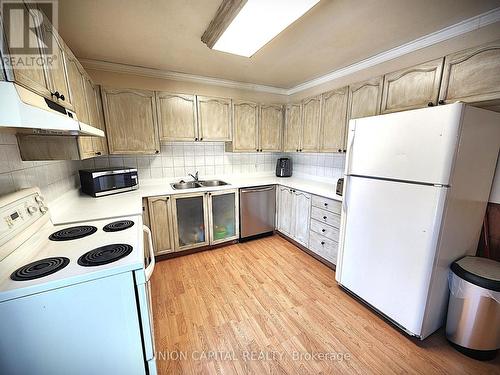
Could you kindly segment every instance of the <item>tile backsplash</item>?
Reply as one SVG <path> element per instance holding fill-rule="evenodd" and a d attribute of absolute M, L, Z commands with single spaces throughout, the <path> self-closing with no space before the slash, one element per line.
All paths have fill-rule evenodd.
<path fill-rule="evenodd" d="M 79 186 L 78 171 L 81 165 L 81 161 L 38 161 L 34 162 L 21 160 L 15 135 L 0 133 L 0 195 L 5 194 L 29 187 L 36 186 L 40 187 L 42 193 L 48 201 L 53 199 L 67 191 Z"/>
<path fill-rule="evenodd" d="M 232 174 L 240 174 L 273 173 L 275 169 L 276 159 L 280 157 L 292 157 L 294 175 L 311 176 L 337 179 L 343 174 L 345 155 L 310 153 L 305 154 L 285 153 L 233 153 L 225 152 L 223 142 L 204 143 L 190 142 L 179 142 L 162 144 L 160 155 L 119 155 L 105 156 L 79 161 L 22 161 L 19 152 L 16 137 L 10 134 L 0 134 L 0 196 L 26 187 L 39 186 L 45 196 L 49 201 L 74 188 L 79 186 L 78 170 L 84 168 L 93 168 L 123 166 L 138 167 L 139 179 L 162 178 L 183 178 L 198 171 L 202 177 L 207 176 L 218 176 Z"/>
<path fill-rule="evenodd" d="M 332 154 L 295 154 L 273 153 L 233 153 L 225 152 L 223 142 L 200 143 L 196 142 L 176 142 L 162 144 L 160 154 L 151 156 L 119 155 L 105 156 L 83 161 L 83 167 L 89 168 L 113 167 L 117 166 L 138 167 L 139 179 L 160 178 L 184 178 L 190 173 L 199 172 L 200 176 L 211 176 L 215 175 L 269 173 L 274 172 L 277 158 L 285 156 L 293 158 L 294 172 L 298 174 L 334 178 L 342 173 L 343 169 L 345 156 Z"/>

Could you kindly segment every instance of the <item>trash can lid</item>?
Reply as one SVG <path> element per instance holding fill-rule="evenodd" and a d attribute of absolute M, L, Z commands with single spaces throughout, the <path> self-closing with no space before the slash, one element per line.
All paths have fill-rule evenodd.
<path fill-rule="evenodd" d="M 452 263 L 451 270 L 458 276 L 467 281 L 483 288 L 495 291 L 500 291 L 500 262 L 491 259 L 471 256 L 466 256 Z"/>

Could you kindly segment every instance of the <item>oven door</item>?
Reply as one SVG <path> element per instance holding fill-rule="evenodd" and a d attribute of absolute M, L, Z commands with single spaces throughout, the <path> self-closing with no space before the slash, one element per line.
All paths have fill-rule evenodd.
<path fill-rule="evenodd" d="M 149 374 L 156 374 L 155 348 L 154 339 L 154 331 L 153 314 L 151 292 L 151 283 L 150 279 L 155 265 L 154 255 L 151 232 L 149 228 L 143 225 L 144 239 L 144 273 L 145 275 L 144 282 L 139 282 L 137 286 L 137 292 L 139 307 L 139 311 L 142 327 L 144 350 L 146 363 L 149 370 Z"/>

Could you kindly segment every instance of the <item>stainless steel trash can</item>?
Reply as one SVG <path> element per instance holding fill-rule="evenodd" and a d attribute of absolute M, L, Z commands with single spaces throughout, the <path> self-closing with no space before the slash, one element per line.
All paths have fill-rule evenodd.
<path fill-rule="evenodd" d="M 468 256 L 454 262 L 451 266 L 450 281 L 450 296 L 446 328 L 446 334 L 448 339 L 456 349 L 471 357 L 482 360 L 489 360 L 495 357 L 500 346 L 500 262 L 484 258 Z"/>

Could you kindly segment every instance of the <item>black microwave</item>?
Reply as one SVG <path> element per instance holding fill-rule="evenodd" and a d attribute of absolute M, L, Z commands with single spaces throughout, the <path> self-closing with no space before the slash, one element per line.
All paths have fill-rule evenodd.
<path fill-rule="evenodd" d="M 83 193 L 96 197 L 119 193 L 139 189 L 137 169 L 124 167 L 118 167 L 116 168 L 107 168 L 97 169 L 79 170 L 81 189 Z"/>

